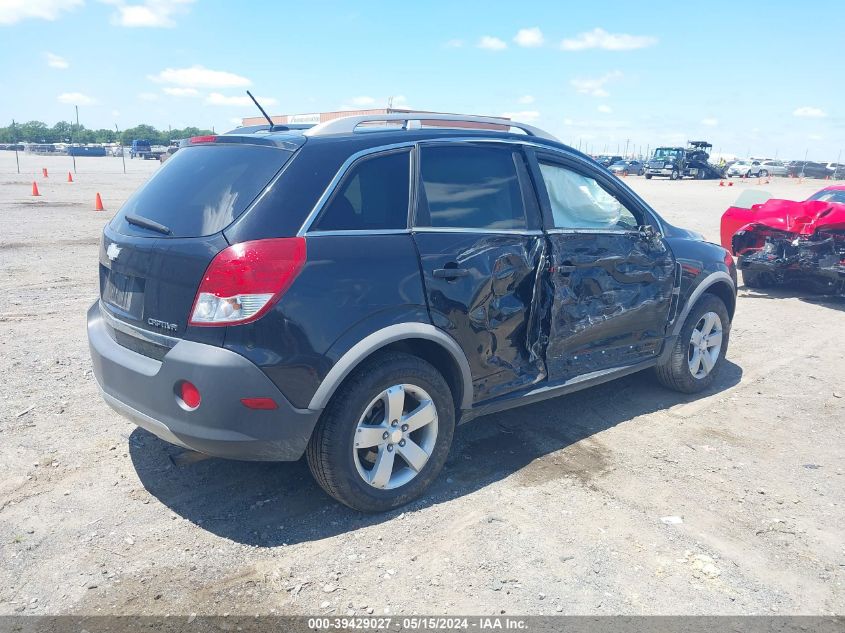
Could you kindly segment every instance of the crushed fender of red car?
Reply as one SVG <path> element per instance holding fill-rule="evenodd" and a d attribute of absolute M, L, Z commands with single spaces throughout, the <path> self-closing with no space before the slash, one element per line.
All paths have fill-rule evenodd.
<path fill-rule="evenodd" d="M 803 202 L 771 198 L 765 192 L 747 191 L 723 215 L 721 221 L 721 245 L 738 257 L 738 267 L 742 272 L 745 285 L 751 287 L 766 287 L 784 284 L 800 283 L 805 287 L 816 292 L 845 295 L 845 185 L 824 188 Z"/>

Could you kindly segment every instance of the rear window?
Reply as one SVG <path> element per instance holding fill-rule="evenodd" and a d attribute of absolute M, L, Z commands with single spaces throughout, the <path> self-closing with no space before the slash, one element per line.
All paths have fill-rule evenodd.
<path fill-rule="evenodd" d="M 272 147 L 236 144 L 210 144 L 184 148 L 172 155 L 148 182 L 133 194 L 116 215 L 111 227 L 123 234 L 156 237 L 164 237 L 161 233 L 145 229 L 127 222 L 126 215 L 134 215 L 167 227 L 170 231 L 169 237 L 190 237 L 211 235 L 224 229 L 243 213 L 290 158 L 293 152 Z"/>

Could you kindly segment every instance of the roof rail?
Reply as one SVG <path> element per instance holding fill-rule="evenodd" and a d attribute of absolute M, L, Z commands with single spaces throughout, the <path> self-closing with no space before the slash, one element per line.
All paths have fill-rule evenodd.
<path fill-rule="evenodd" d="M 324 136 L 336 134 L 350 134 L 355 132 L 357 127 L 363 123 L 374 122 L 386 122 L 399 121 L 404 123 L 400 130 L 418 129 L 422 126 L 422 122 L 433 121 L 476 123 L 501 126 L 520 129 L 528 135 L 554 141 L 559 141 L 556 137 L 541 129 L 525 124 L 516 122 L 505 118 L 467 115 L 418 112 L 378 114 L 341 117 L 321 123 L 303 132 L 307 136 Z"/>

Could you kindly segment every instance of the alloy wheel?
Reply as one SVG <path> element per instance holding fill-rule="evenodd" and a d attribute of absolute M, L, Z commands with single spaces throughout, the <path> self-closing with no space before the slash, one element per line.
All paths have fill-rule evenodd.
<path fill-rule="evenodd" d="M 719 358 L 721 350 L 723 333 L 721 319 L 715 312 L 707 312 L 701 318 L 692 331 L 688 351 L 688 363 L 691 374 L 697 379 L 703 379 L 713 370 Z"/>
<path fill-rule="evenodd" d="M 438 422 L 437 409 L 430 395 L 421 387 L 410 384 L 399 384 L 390 387 L 375 397 L 365 409 L 356 426 L 353 447 L 353 455 L 357 472 L 366 483 L 377 489 L 394 489 L 409 483 L 425 466 L 434 450 L 438 433 Z"/>

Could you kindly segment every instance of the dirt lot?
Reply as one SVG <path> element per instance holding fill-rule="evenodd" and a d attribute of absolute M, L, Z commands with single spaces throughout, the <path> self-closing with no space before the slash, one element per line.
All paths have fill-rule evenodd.
<path fill-rule="evenodd" d="M 646 372 L 577 394 L 477 420 L 459 429 L 450 462 L 429 495 L 401 511 L 379 516 L 360 515 L 331 502 L 311 480 L 304 463 L 172 462 L 181 452 L 117 416 L 101 401 L 89 366 L 84 315 L 96 296 L 96 254 L 100 229 L 127 196 L 157 168 L 157 163 L 127 160 L 128 175 L 117 158 L 79 158 L 76 183 L 65 183 L 70 157 L 22 157 L 22 176 L 15 175 L 14 153 L 0 152 L 0 281 L 4 298 L 0 313 L 0 614 L 191 613 L 520 614 L 840 614 L 845 613 L 845 410 L 845 302 L 785 292 L 740 291 L 727 365 L 713 391 L 693 399 L 661 389 Z M 748 183 L 720 189 L 716 182 L 630 179 L 629 183 L 670 221 L 717 239 L 720 213 Z M 781 197 L 802 198 L 821 187 L 821 182 L 780 179 L 764 188 Z M 101 193 L 108 212 L 93 212 L 95 192 Z M 31 180 L 37 179 L 42 197 L 30 197 Z"/>

